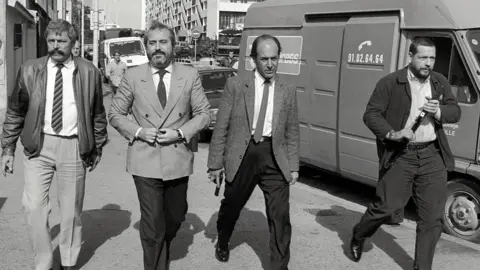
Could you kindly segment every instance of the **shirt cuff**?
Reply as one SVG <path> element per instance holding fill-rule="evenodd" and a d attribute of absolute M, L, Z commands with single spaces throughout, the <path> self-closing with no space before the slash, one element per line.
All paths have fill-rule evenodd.
<path fill-rule="evenodd" d="M 184 138 L 185 140 L 185 137 L 181 129 L 178 129 L 179 132 L 183 140 Z"/>
<path fill-rule="evenodd" d="M 434 116 L 437 121 L 440 121 L 441 119 L 441 109 L 439 108 L 435 114 Z"/>
<path fill-rule="evenodd" d="M 134 137 L 135 139 L 139 137 L 138 136 L 140 132 L 142 129 L 142 127 L 138 128 L 136 132 Z"/>

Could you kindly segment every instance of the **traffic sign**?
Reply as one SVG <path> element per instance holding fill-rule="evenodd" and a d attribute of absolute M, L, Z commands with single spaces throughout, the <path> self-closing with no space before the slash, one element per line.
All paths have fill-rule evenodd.
<path fill-rule="evenodd" d="M 194 39 L 198 39 L 201 35 L 201 34 L 200 30 L 196 29 L 193 29 L 192 32 L 192 36 Z"/>

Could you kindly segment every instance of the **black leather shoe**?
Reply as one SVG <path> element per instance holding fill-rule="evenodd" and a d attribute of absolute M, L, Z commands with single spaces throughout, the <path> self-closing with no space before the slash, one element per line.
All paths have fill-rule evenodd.
<path fill-rule="evenodd" d="M 215 257 L 216 257 L 218 261 L 223 262 L 228 262 L 229 258 L 229 250 L 227 249 L 223 249 L 217 246 L 215 250 Z"/>
<path fill-rule="evenodd" d="M 360 260 L 363 252 L 363 248 L 365 240 L 358 240 L 354 238 L 353 236 L 350 245 L 350 251 L 354 261 L 357 262 Z"/>

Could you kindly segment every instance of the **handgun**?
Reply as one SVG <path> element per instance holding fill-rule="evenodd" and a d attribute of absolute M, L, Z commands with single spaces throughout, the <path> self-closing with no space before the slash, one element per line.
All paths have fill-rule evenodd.
<path fill-rule="evenodd" d="M 217 196 L 219 195 L 220 188 L 224 180 L 225 176 L 225 174 L 223 170 L 220 174 L 219 180 L 218 178 L 216 181 L 219 181 L 219 184 L 216 186 L 214 195 Z"/>

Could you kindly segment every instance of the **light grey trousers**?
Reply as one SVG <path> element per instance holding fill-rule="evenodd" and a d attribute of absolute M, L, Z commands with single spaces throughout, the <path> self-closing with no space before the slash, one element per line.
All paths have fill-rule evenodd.
<path fill-rule="evenodd" d="M 70 138 L 47 135 L 45 133 L 43 146 L 39 156 L 32 158 L 24 157 L 24 172 L 25 184 L 22 202 L 27 216 L 29 239 L 35 254 L 35 264 L 36 270 L 46 270 L 53 267 L 53 253 L 48 218 L 51 208 L 49 197 L 50 186 L 55 174 L 57 182 L 57 195 L 61 217 L 59 239 L 59 247 L 62 266 L 74 266 L 77 261 L 82 241 L 82 225 L 80 216 L 82 211 L 84 196 L 86 169 L 79 155 L 78 139 L 74 137 Z"/>

